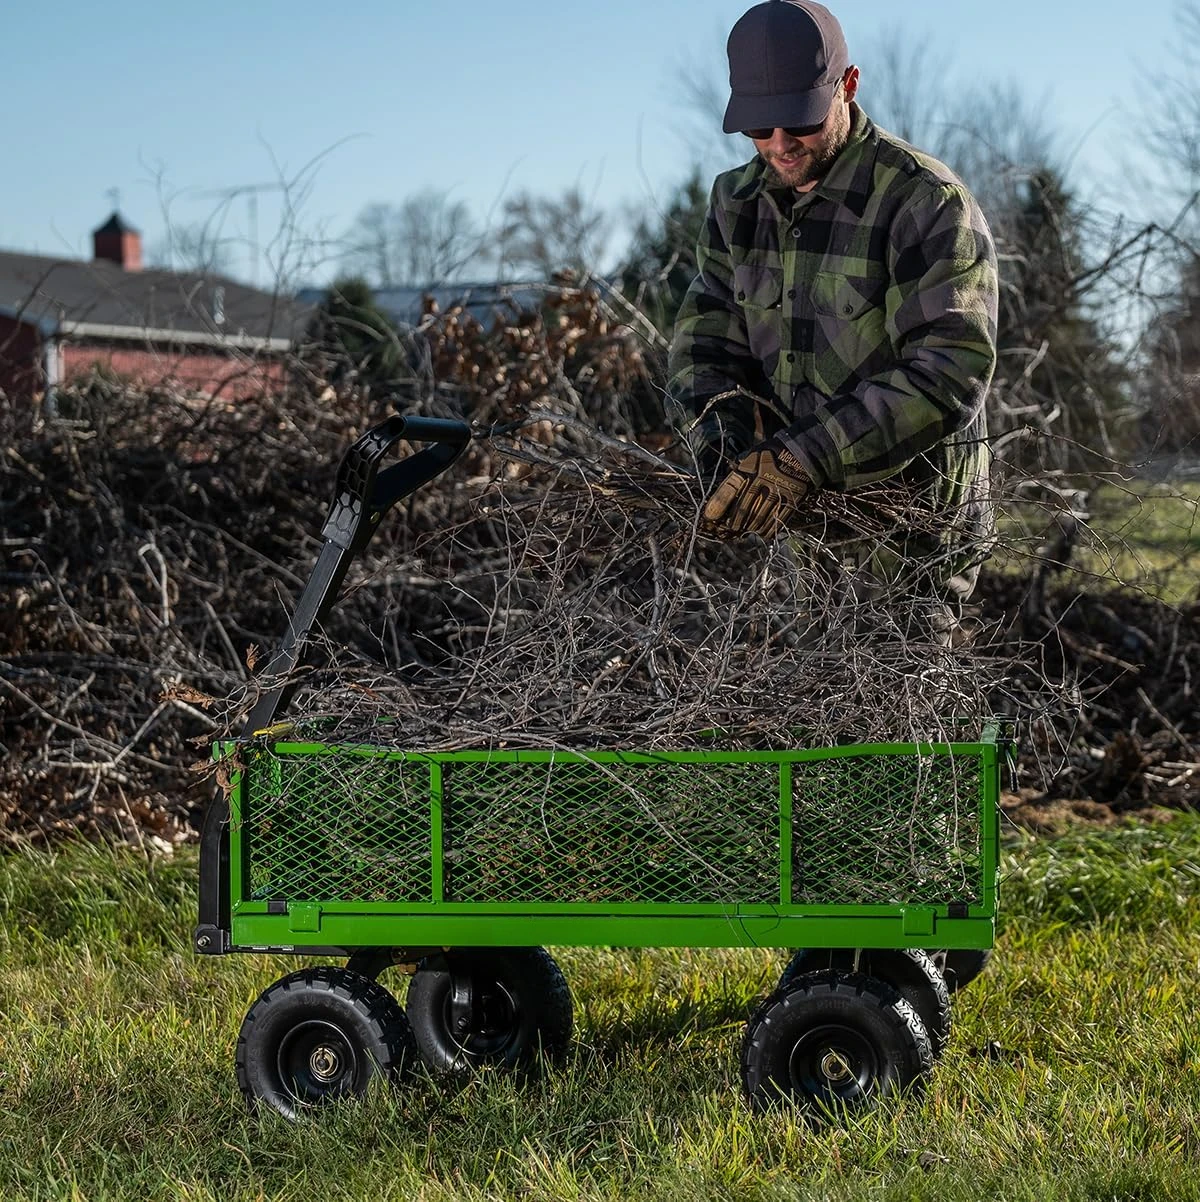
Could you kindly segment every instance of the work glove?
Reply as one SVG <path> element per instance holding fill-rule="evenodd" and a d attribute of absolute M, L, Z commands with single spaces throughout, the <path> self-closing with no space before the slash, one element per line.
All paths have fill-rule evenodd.
<path fill-rule="evenodd" d="M 716 535 L 738 535 L 754 532 L 769 540 L 789 520 L 814 486 L 796 456 L 775 436 L 761 443 L 740 459 L 707 501 L 702 512 L 701 527 L 705 532 Z"/>

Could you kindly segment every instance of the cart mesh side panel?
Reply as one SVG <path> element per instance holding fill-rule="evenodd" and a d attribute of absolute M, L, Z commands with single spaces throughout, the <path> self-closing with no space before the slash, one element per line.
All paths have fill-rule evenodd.
<path fill-rule="evenodd" d="M 872 755 L 841 757 L 798 763 L 793 768 L 793 902 L 800 904 L 884 904 L 929 905 L 979 901 L 982 884 L 982 856 L 979 808 L 982 763 L 977 756 Z"/>
<path fill-rule="evenodd" d="M 247 773 L 249 784 L 243 804 L 242 841 L 247 877 L 247 896 L 253 899 L 388 901 L 429 901 L 432 887 L 429 814 L 429 767 L 378 757 L 256 753 Z"/>
<path fill-rule="evenodd" d="M 610 764 L 556 762 L 543 764 L 459 763 L 446 765 L 445 790 L 446 898 L 456 902 L 673 903 L 778 902 L 779 824 L 778 768 L 769 764 Z"/>

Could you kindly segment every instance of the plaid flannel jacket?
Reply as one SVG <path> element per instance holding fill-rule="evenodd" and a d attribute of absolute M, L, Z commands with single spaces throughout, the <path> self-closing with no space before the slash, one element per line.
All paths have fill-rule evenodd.
<path fill-rule="evenodd" d="M 853 490 L 879 480 L 906 484 L 948 520 L 939 544 L 956 546 L 954 570 L 960 570 L 991 532 L 991 513 L 985 499 L 987 467 L 985 397 L 995 364 L 998 278 L 992 238 L 979 206 L 949 168 L 877 128 L 855 104 L 849 142 L 824 178 L 807 195 L 771 185 L 761 157 L 717 177 L 698 249 L 698 271 L 678 314 L 669 360 L 670 398 L 695 423 L 692 438 L 735 459 L 764 436 L 779 432 L 819 488 Z M 712 402 L 734 389 L 739 395 Z"/>

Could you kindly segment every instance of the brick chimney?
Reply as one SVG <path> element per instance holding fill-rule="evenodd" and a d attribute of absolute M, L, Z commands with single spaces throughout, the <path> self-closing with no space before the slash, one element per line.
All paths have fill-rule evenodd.
<path fill-rule="evenodd" d="M 142 266 L 141 234 L 126 222 L 115 210 L 109 220 L 93 232 L 94 259 L 112 262 L 127 271 L 140 271 Z"/>

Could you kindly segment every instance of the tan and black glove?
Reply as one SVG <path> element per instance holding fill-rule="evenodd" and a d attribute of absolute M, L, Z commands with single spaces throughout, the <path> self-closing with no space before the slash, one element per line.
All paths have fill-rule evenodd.
<path fill-rule="evenodd" d="M 701 522 L 702 529 L 713 535 L 739 535 L 752 532 L 769 539 L 792 517 L 802 502 L 813 490 L 813 484 L 797 458 L 777 438 L 771 438 L 748 452 L 718 486 L 705 505 Z"/>

